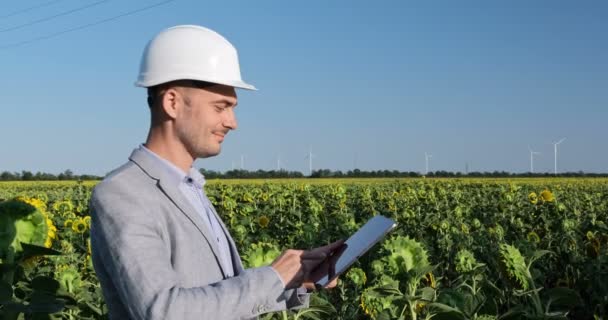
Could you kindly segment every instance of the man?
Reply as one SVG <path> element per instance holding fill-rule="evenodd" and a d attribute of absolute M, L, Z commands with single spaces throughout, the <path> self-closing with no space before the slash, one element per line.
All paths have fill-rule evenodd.
<path fill-rule="evenodd" d="M 204 178 L 192 165 L 195 159 L 219 155 L 221 144 L 230 130 L 237 128 L 234 110 L 237 104 L 236 88 L 256 90 L 241 80 L 237 52 L 229 42 L 214 31 L 198 26 L 177 26 L 163 31 L 148 43 L 143 55 L 137 85 L 148 88 L 148 102 L 151 113 L 151 125 L 146 142 L 132 153 L 128 162 L 108 175 L 94 190 L 91 199 L 92 216 L 91 239 L 94 266 L 112 319 L 251 319 L 262 313 L 308 306 L 308 288 L 314 290 L 314 281 L 327 273 L 326 257 L 342 246 L 342 241 L 309 251 L 287 250 L 269 266 L 244 270 L 236 247 L 228 231 L 204 193 Z"/>

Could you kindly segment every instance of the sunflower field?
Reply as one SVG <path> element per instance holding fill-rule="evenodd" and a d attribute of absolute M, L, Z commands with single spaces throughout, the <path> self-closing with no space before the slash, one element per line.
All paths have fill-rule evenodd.
<path fill-rule="evenodd" d="M 205 186 L 207 194 L 231 232 L 246 267 L 268 265 L 286 248 L 308 249 L 349 237 L 373 215 L 381 214 L 396 220 L 399 227 L 357 262 L 340 280 L 336 288 L 313 293 L 310 308 L 264 315 L 264 319 L 608 319 L 608 179 L 403 179 L 269 180 L 209 181 Z M 95 182 L 0 182 L 0 319 L 105 319 L 108 312 L 92 265 L 89 237 L 90 220 L 88 202 Z"/>

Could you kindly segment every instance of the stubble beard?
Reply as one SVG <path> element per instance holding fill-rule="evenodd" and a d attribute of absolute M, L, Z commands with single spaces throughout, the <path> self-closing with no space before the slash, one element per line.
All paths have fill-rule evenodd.
<path fill-rule="evenodd" d="M 195 160 L 198 158 L 206 158 L 214 156 L 219 154 L 221 147 L 218 147 L 218 150 L 211 150 L 205 143 L 205 137 L 198 134 L 198 127 L 189 123 L 185 126 L 178 127 L 178 137 L 183 145 L 189 153 Z M 191 101 L 188 97 L 184 97 L 184 102 L 188 111 L 187 118 L 192 119 L 193 115 L 193 111 Z"/>
<path fill-rule="evenodd" d="M 220 148 L 217 150 L 211 150 L 210 146 L 205 144 L 205 139 L 196 132 L 195 128 L 184 128 L 178 132 L 179 137 L 187 151 L 193 156 L 194 160 L 198 158 L 206 158 L 218 155 L 220 152 Z"/>

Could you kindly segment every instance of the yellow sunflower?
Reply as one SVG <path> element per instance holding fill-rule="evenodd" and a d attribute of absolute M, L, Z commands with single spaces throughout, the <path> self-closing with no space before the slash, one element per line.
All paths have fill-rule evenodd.
<path fill-rule="evenodd" d="M 45 212 L 47 208 L 46 203 L 39 199 L 35 198 L 30 198 L 22 196 L 18 197 L 17 196 L 17 200 L 23 202 L 24 202 L 33 206 L 39 210 L 45 213 L 47 212 Z"/>
<path fill-rule="evenodd" d="M 528 241 L 534 243 L 538 243 L 540 242 L 540 238 L 536 232 L 532 231 L 528 233 L 527 236 Z"/>
<path fill-rule="evenodd" d="M 91 226 L 91 218 L 90 216 L 86 216 L 82 219 L 86 224 L 89 229 Z"/>
<path fill-rule="evenodd" d="M 270 220 L 269 219 L 266 215 L 262 215 L 258 220 L 259 225 L 263 228 L 266 228 L 269 224 Z"/>
<path fill-rule="evenodd" d="M 70 200 L 64 200 L 66 201 L 60 201 L 56 202 L 52 205 L 54 211 L 59 213 L 62 217 L 73 212 L 74 208 L 74 206 Z"/>
<path fill-rule="evenodd" d="M 545 190 L 541 192 L 540 196 L 543 200 L 543 201 L 547 202 L 551 202 L 555 201 L 555 198 L 552 192 L 548 190 Z"/>
<path fill-rule="evenodd" d="M 589 257 L 593 258 L 597 258 L 600 254 L 600 248 L 601 244 L 599 240 L 595 238 L 590 241 L 590 242 L 586 244 L 586 250 Z"/>
<path fill-rule="evenodd" d="M 366 303 L 366 297 L 365 295 L 361 295 L 360 298 L 360 305 L 365 314 L 369 316 L 373 319 L 375 319 L 377 314 L 377 312 L 374 307 L 370 305 L 372 303 Z"/>
<path fill-rule="evenodd" d="M 44 245 L 45 247 L 50 248 L 52 247 L 52 242 L 57 236 L 57 229 L 53 223 L 52 220 L 47 217 L 46 218 L 46 222 L 48 229 L 47 234 L 47 238 Z"/>
<path fill-rule="evenodd" d="M 433 273 L 430 272 L 426 274 L 424 280 L 426 280 L 427 284 L 432 288 L 436 288 L 436 280 L 433 274 Z"/>
<path fill-rule="evenodd" d="M 537 204 L 538 200 L 538 197 L 536 193 L 535 192 L 531 192 L 528 196 L 529 201 L 533 204 Z"/>
<path fill-rule="evenodd" d="M 426 302 L 421 300 L 420 301 L 416 303 L 416 308 L 415 306 L 416 313 L 420 314 L 424 309 L 426 306 Z"/>
<path fill-rule="evenodd" d="M 73 222 L 72 229 L 73 231 L 79 233 L 83 233 L 87 230 L 87 226 L 86 222 L 82 219 L 80 219 Z"/>
<path fill-rule="evenodd" d="M 267 193 L 262 193 L 261 196 L 262 201 L 268 201 L 270 199 L 270 195 Z"/>
<path fill-rule="evenodd" d="M 73 225 L 73 223 L 74 221 L 70 219 L 66 219 L 64 222 L 64 228 L 69 229 L 71 229 Z"/>

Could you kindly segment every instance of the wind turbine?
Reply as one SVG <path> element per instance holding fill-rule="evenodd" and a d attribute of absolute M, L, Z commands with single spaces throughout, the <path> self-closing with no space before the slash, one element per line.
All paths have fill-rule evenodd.
<path fill-rule="evenodd" d="M 309 170 L 311 176 L 312 174 L 312 160 L 315 156 L 312 152 L 312 145 L 309 150 L 309 154 L 305 157 L 305 159 L 308 158 L 309 162 Z"/>
<path fill-rule="evenodd" d="M 429 170 L 429 158 L 432 158 L 432 155 L 427 153 L 426 151 L 425 154 L 425 175 L 427 175 Z"/>
<path fill-rule="evenodd" d="M 243 170 L 244 170 L 245 167 L 244 158 L 246 156 L 242 155 L 241 156 L 241 165 L 240 169 Z"/>
<path fill-rule="evenodd" d="M 563 138 L 557 142 L 553 143 L 554 147 L 554 174 L 557 175 L 557 146 L 563 142 L 566 138 Z"/>
<path fill-rule="evenodd" d="M 530 154 L 530 172 L 533 173 L 534 173 L 534 165 L 533 167 L 534 156 L 535 154 L 539 155 L 542 153 L 538 152 L 533 151 L 528 145 L 528 147 Z"/>
<path fill-rule="evenodd" d="M 277 171 L 281 171 L 281 159 L 280 154 L 278 154 L 277 159 Z"/>

